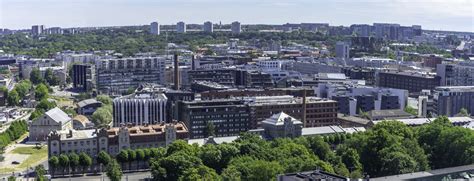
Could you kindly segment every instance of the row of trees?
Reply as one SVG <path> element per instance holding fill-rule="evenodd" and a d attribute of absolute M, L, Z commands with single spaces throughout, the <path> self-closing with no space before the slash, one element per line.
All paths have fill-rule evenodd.
<path fill-rule="evenodd" d="M 25 120 L 18 120 L 20 121 L 15 121 L 11 123 L 9 128 L 5 131 L 1 133 L 0 134 L 0 153 L 3 153 L 5 147 L 13 141 L 19 138 L 24 134 L 26 133 L 27 129 L 27 124 Z M 0 160 L 3 160 L 3 156 L 2 158 Z"/>
<path fill-rule="evenodd" d="M 73 174 L 78 173 L 78 168 L 81 168 L 82 174 L 91 166 L 93 162 L 91 157 L 87 154 L 83 152 L 82 151 L 79 155 L 75 153 L 66 154 L 62 154 L 58 156 L 60 157 L 53 156 L 49 158 L 48 162 L 51 168 L 52 168 L 51 173 L 54 177 L 54 172 L 60 168 L 64 176 L 65 173 L 69 173 Z"/>

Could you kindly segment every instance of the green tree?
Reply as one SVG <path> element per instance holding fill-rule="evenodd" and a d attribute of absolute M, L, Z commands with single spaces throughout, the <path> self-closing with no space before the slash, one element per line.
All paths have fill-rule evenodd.
<path fill-rule="evenodd" d="M 137 168 L 138 169 L 139 169 L 140 163 L 140 161 L 145 161 L 146 156 L 144 150 L 142 149 L 137 149 L 136 152 Z"/>
<path fill-rule="evenodd" d="M 44 82 L 44 79 L 42 78 L 40 70 L 38 68 L 34 68 L 30 73 L 30 79 L 32 83 L 36 85 Z"/>
<path fill-rule="evenodd" d="M 79 162 L 79 157 L 76 153 L 73 153 L 69 154 L 69 165 L 72 171 L 72 175 L 73 174 L 77 171 L 76 170 L 80 163 Z"/>
<path fill-rule="evenodd" d="M 205 131 L 206 137 L 213 136 L 215 136 L 215 127 L 213 123 L 208 121 L 206 125 L 206 129 Z"/>
<path fill-rule="evenodd" d="M 121 163 L 122 167 L 123 171 L 124 169 L 124 163 L 128 162 L 129 158 L 128 151 L 126 150 L 121 150 L 117 156 L 116 155 L 117 160 Z"/>
<path fill-rule="evenodd" d="M 28 94 L 32 87 L 32 83 L 28 80 L 22 80 L 17 84 L 15 85 L 14 90 L 16 90 L 18 92 L 19 96 L 23 98 Z"/>
<path fill-rule="evenodd" d="M 51 168 L 51 175 L 54 177 L 55 170 L 61 165 L 59 165 L 59 161 L 58 157 L 54 156 L 51 156 L 48 161 L 48 163 Z"/>
<path fill-rule="evenodd" d="M 84 175 L 85 170 L 92 165 L 92 158 L 90 156 L 83 152 L 82 151 L 79 155 L 79 163 L 81 167 L 82 165 L 82 172 Z"/>
<path fill-rule="evenodd" d="M 194 168 L 202 164 L 201 160 L 195 156 L 187 154 L 186 152 L 178 152 L 164 158 L 158 159 L 151 162 L 151 172 L 154 180 L 177 180 L 187 169 Z"/>
<path fill-rule="evenodd" d="M 181 181 L 217 181 L 221 180 L 221 178 L 216 172 L 216 171 L 210 168 L 203 165 L 201 165 L 196 168 L 191 168 L 185 171 L 184 171 L 183 175 L 178 179 Z"/>
<path fill-rule="evenodd" d="M 65 154 L 61 154 L 59 157 L 59 165 L 63 168 L 62 172 L 63 170 L 63 175 L 65 175 L 66 171 L 66 169 L 69 169 L 69 163 L 70 165 L 69 157 Z"/>
<path fill-rule="evenodd" d="M 92 116 L 92 120 L 96 126 L 101 127 L 105 127 L 110 124 L 113 118 L 112 113 L 112 106 L 108 105 L 109 106 L 104 106 L 99 108 L 94 112 Z"/>
<path fill-rule="evenodd" d="M 8 179 L 8 181 L 16 181 L 16 177 L 14 176 L 9 176 Z"/>
<path fill-rule="evenodd" d="M 107 165 L 110 161 L 111 159 L 110 155 L 106 152 L 104 151 L 100 151 L 97 157 L 97 163 L 98 163 L 104 166 L 104 167 L 107 166 Z"/>
<path fill-rule="evenodd" d="M 127 150 L 128 154 L 128 159 L 129 165 L 128 169 L 131 170 L 132 167 L 131 166 L 133 162 L 137 160 L 137 154 L 135 150 L 129 149 Z"/>
<path fill-rule="evenodd" d="M 112 105 L 113 101 L 114 100 L 107 95 L 99 95 L 96 97 L 97 101 L 99 101 L 106 105 Z"/>
<path fill-rule="evenodd" d="M 262 160 L 257 160 L 251 157 L 244 156 L 246 157 L 239 157 L 235 158 L 231 161 L 229 165 L 224 171 L 225 174 L 227 169 L 236 169 L 240 174 L 242 180 L 275 180 L 277 174 L 281 174 L 284 170 L 282 166 L 276 162 L 270 162 Z"/>
<path fill-rule="evenodd" d="M 119 165 L 115 159 L 111 159 L 108 165 L 107 166 L 106 170 L 106 174 L 111 181 L 120 181 L 122 177 L 123 174 L 121 169 Z"/>
<path fill-rule="evenodd" d="M 45 84 L 41 83 L 38 85 L 37 86 L 35 90 L 35 98 L 38 100 L 42 100 L 48 98 L 49 94 L 49 92 L 48 88 Z"/>
<path fill-rule="evenodd" d="M 467 116 L 466 117 L 471 115 L 469 114 L 468 110 L 465 108 L 461 108 L 459 113 L 458 114 L 463 116 Z"/>
<path fill-rule="evenodd" d="M 418 110 L 410 106 L 406 106 L 404 110 L 404 111 L 408 113 L 416 116 L 417 114 L 418 116 Z"/>
<path fill-rule="evenodd" d="M 3 96 L 6 97 L 8 97 L 8 91 L 9 91 L 7 87 L 3 86 L 0 86 L 0 92 L 3 92 Z"/>
<path fill-rule="evenodd" d="M 198 153 L 199 158 L 202 160 L 203 164 L 207 166 L 208 167 L 212 168 L 219 172 L 220 172 L 222 168 L 221 167 L 220 162 L 221 164 L 222 155 L 221 151 L 215 146 L 211 144 L 209 144 L 202 147 L 201 147 Z"/>
<path fill-rule="evenodd" d="M 8 94 L 7 101 L 10 106 L 18 106 L 20 103 L 20 99 L 19 95 L 16 90 L 13 90 Z"/>
<path fill-rule="evenodd" d="M 49 85 L 54 86 L 55 84 L 54 79 L 53 81 L 53 77 L 55 77 L 55 76 L 52 69 L 50 68 L 48 68 L 45 72 L 44 79 Z"/>
<path fill-rule="evenodd" d="M 38 181 L 45 181 L 46 179 L 44 175 L 46 174 L 46 171 L 43 165 L 41 163 L 39 166 L 38 164 L 35 168 L 36 177 L 34 178 Z"/>

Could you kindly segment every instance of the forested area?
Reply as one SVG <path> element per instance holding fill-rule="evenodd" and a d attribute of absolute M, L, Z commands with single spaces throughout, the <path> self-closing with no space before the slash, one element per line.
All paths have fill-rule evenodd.
<path fill-rule="evenodd" d="M 212 33 L 198 32 L 189 32 L 185 34 L 180 34 L 173 32 L 163 33 L 159 36 L 149 34 L 146 28 L 119 28 L 115 29 L 110 29 L 94 30 L 89 32 L 78 34 L 50 35 L 40 38 L 34 38 L 21 34 L 8 35 L 0 38 L 0 48 L 8 53 L 28 55 L 35 57 L 44 58 L 52 57 L 55 53 L 67 50 L 78 51 L 113 50 L 126 56 L 130 56 L 139 52 L 155 52 L 162 53 L 165 49 L 167 43 L 175 43 L 189 46 L 191 50 L 206 44 L 221 43 L 225 43 L 232 38 L 237 38 L 243 41 L 263 42 L 264 45 L 267 41 L 279 41 L 284 45 L 290 42 L 302 43 L 315 46 L 320 41 L 328 41 L 335 42 L 338 37 L 331 37 L 315 32 L 303 32 L 297 31 L 289 33 L 285 32 L 244 32 L 240 34 L 233 34 L 229 32 L 216 32 Z"/>
<path fill-rule="evenodd" d="M 216 145 L 208 144 L 201 147 L 195 144 L 191 145 L 184 141 L 179 140 L 166 147 L 131 150 L 123 150 L 114 158 L 104 152 L 100 153 L 96 163 L 106 165 L 109 178 L 120 179 L 122 171 L 151 168 L 152 176 L 156 180 L 275 180 L 277 174 L 305 171 L 318 169 L 353 178 L 376 177 L 450 167 L 474 163 L 474 131 L 466 128 L 453 126 L 446 117 L 440 117 L 431 123 L 420 127 L 409 127 L 397 121 L 388 121 L 380 123 L 365 132 L 324 136 L 319 136 L 277 139 L 272 141 L 263 140 L 259 136 L 247 133 L 243 134 L 234 142 Z M 64 160 L 68 155 L 62 155 Z"/>

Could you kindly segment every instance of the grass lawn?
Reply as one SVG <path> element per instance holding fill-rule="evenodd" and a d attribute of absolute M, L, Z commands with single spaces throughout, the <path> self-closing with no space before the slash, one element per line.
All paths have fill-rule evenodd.
<path fill-rule="evenodd" d="M 33 167 L 46 160 L 48 155 L 47 151 L 48 151 L 46 146 L 44 146 L 40 149 L 36 149 L 35 147 L 28 147 L 31 149 L 20 149 L 19 152 L 24 152 L 19 154 L 28 154 L 30 155 L 27 159 L 20 163 L 20 165 L 16 168 L 22 168 Z"/>
<path fill-rule="evenodd" d="M 10 153 L 29 155 L 29 156 L 18 165 L 6 168 L 0 168 L 0 173 L 9 173 L 24 170 L 29 167 L 33 167 L 46 160 L 47 160 L 47 154 L 48 156 L 47 150 L 48 150 L 46 146 L 44 146 L 41 148 L 37 148 L 33 146 L 31 147 L 20 147 L 13 149 Z"/>
<path fill-rule="evenodd" d="M 37 147 L 18 147 L 12 150 L 11 153 L 22 154 L 34 154 L 43 152 L 47 153 L 47 147 L 45 146 L 42 147 L 38 149 Z"/>

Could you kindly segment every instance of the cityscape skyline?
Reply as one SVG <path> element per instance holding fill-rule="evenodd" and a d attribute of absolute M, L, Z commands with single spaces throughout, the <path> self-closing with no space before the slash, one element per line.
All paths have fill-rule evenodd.
<path fill-rule="evenodd" d="M 293 1 L 281 0 L 273 1 L 267 0 L 256 2 L 245 0 L 236 2 L 231 0 L 220 1 L 210 0 L 185 0 L 156 2 L 147 0 L 132 1 L 122 0 L 117 1 L 103 0 L 93 3 L 89 0 L 77 0 L 65 2 L 57 0 L 38 1 L 32 0 L 13 1 L 9 0 L 1 0 L 0 5 L 0 27 L 12 29 L 28 29 L 35 24 L 43 24 L 49 27 L 79 27 L 112 26 L 147 25 L 155 20 L 161 24 L 175 24 L 181 20 L 189 24 L 201 24 L 206 21 L 229 24 L 234 21 L 239 21 L 243 24 L 263 24 L 308 23 L 328 23 L 333 26 L 357 24 L 388 23 L 397 23 L 403 25 L 419 24 L 425 29 L 437 30 L 474 32 L 473 2 L 466 0 L 428 2 L 424 1 L 418 1 L 414 2 L 401 0 L 385 1 L 373 1 L 369 0 L 357 1 L 344 1 L 328 2 L 301 0 Z"/>

